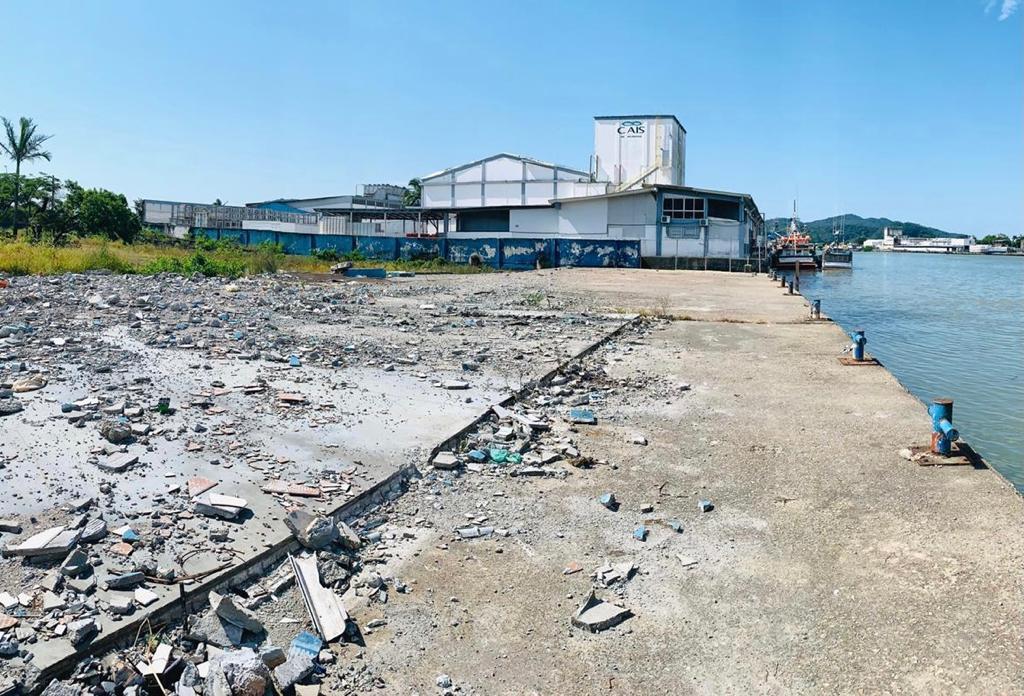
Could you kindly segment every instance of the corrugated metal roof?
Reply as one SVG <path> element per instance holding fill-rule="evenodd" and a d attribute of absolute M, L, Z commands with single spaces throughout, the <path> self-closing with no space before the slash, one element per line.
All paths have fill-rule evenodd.
<path fill-rule="evenodd" d="M 501 152 L 494 155 L 467 163 L 451 167 L 420 177 L 420 181 L 422 182 L 476 166 L 486 162 L 501 158 L 508 158 L 536 165 L 568 172 L 589 178 L 590 174 L 573 168 L 539 160 L 529 157 L 505 152 Z"/>

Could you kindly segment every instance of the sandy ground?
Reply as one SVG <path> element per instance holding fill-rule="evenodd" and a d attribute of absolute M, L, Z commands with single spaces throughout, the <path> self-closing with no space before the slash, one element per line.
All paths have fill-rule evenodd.
<path fill-rule="evenodd" d="M 585 361 L 595 376 L 577 389 L 599 388 L 605 399 L 592 404 L 598 425 L 570 425 L 560 418 L 565 404 L 548 406 L 553 425 L 546 439 L 567 439 L 598 464 L 583 470 L 561 464 L 566 477 L 511 477 L 505 469 L 440 473 L 421 463 L 423 475 L 402 497 L 352 523 L 358 528 L 371 518 L 382 539 L 361 551 L 365 568 L 409 587 L 409 593 L 390 591 L 386 604 L 367 599 L 356 578 L 344 597 L 364 643 L 334 646 L 340 658 L 323 676 L 323 693 L 439 693 L 438 676 L 448 675 L 455 693 L 1012 693 L 1022 691 L 1021 610 L 1024 544 L 1014 532 L 1024 520 L 1020 498 L 992 471 L 967 467 L 924 468 L 900 458 L 900 448 L 927 442 L 930 425 L 923 407 L 882 368 L 842 367 L 837 359 L 848 341 L 835 325 L 806 321 L 807 306 L 763 278 L 716 273 L 565 269 L 532 273 L 413 279 L 388 311 L 413 315 L 422 302 L 478 307 L 491 315 L 531 313 L 532 337 L 514 318 L 493 324 L 486 343 L 503 353 L 489 383 L 497 393 L 523 360 L 541 370 L 616 324 L 597 315 L 619 310 L 688 320 L 651 319 L 606 345 Z M 636 562 L 639 571 L 625 583 L 597 592 L 628 607 L 635 616 L 610 630 L 592 635 L 570 626 L 570 616 L 594 585 L 590 572 L 605 562 Z M 371 333 L 374 321 L 369 313 L 341 328 L 291 314 L 279 322 L 289 335 L 343 343 Z M 439 321 L 418 333 L 430 341 L 430 367 L 449 366 L 480 339 Z M 259 609 L 280 645 L 305 619 L 294 591 Z M 508 530 L 508 535 L 461 541 L 454 530 L 472 521 Z M 622 505 L 615 513 L 597 503 L 604 492 L 614 492 Z M 575 322 L 548 325 L 540 318 L 569 315 Z M 650 530 L 645 542 L 631 536 L 640 523 Z M 714 511 L 698 512 L 698 499 L 714 501 Z M 380 418 L 396 417 L 383 399 Z M 650 442 L 645 446 L 629 442 L 639 432 Z M 411 422 L 422 418 L 395 404 Z M 385 361 L 376 353 L 369 370 Z M 563 574 L 575 562 L 582 571 Z"/>

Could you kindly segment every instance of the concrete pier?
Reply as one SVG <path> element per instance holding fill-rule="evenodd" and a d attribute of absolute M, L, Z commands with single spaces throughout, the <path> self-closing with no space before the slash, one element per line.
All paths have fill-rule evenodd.
<path fill-rule="evenodd" d="M 900 457 L 901 448 L 930 441 L 930 420 L 924 406 L 881 367 L 844 367 L 836 359 L 850 339 L 830 322 L 811 322 L 802 297 L 786 295 L 768 280 L 731 274 L 600 271 L 561 271 L 550 276 L 551 292 L 590 297 L 597 306 L 618 306 L 693 319 L 660 324 L 647 338 L 594 355 L 595 363 L 626 383 L 597 408 L 599 426 L 577 429 L 581 449 L 609 462 L 558 481 L 515 483 L 469 477 L 444 503 L 451 513 L 432 520 L 443 531 L 468 508 L 458 500 L 502 500 L 487 507 L 493 524 L 525 527 L 512 541 L 437 546 L 444 533 L 424 537 L 390 565 L 388 571 L 417 584 L 417 591 L 387 613 L 388 627 L 368 638 L 366 657 L 395 691 L 427 687 L 439 671 L 486 693 L 863 693 L 1007 693 L 1019 690 L 1024 658 L 1021 646 L 1022 499 L 993 471 L 971 467 L 921 467 Z M 636 561 L 640 574 L 625 585 L 621 600 L 636 616 L 609 633 L 586 637 L 569 630 L 569 616 L 590 586 L 589 572 L 607 561 Z M 603 492 L 615 491 L 622 508 L 611 514 L 597 502 Z M 634 540 L 629 532 L 641 522 L 652 530 L 647 542 Z M 681 535 L 657 524 L 670 518 L 682 521 Z M 713 500 L 714 512 L 700 514 L 697 499 Z M 629 444 L 630 433 L 645 434 L 647 447 Z M 517 276 L 515 283 L 542 283 L 537 277 Z M 584 572 L 562 575 L 572 561 Z"/>

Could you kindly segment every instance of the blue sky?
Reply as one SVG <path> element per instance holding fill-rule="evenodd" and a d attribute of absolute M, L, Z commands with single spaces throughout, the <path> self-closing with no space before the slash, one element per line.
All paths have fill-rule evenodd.
<path fill-rule="evenodd" d="M 73 2 L 23 3 L 0 0 L 5 29 L 0 45 L 0 115 L 33 117 L 52 138 L 53 161 L 41 170 L 136 197 L 239 203 L 277 197 L 350 193 L 361 183 L 396 182 L 505 150 L 586 169 L 593 146 L 592 116 L 625 113 L 673 113 L 687 128 L 687 184 L 751 193 L 767 216 L 786 215 L 796 195 L 804 220 L 845 212 L 921 222 L 957 232 L 1024 234 L 1022 13 L 1014 0 L 810 2 L 449 2 Z"/>

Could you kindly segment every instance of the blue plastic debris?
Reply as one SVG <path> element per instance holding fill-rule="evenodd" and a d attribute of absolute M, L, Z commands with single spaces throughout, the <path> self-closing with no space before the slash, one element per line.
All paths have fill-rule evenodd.
<path fill-rule="evenodd" d="M 500 448 L 492 448 L 489 452 L 491 460 L 496 463 L 501 464 L 505 463 L 507 459 L 509 454 L 508 450 Z"/>
<path fill-rule="evenodd" d="M 702 499 L 698 501 L 698 508 L 700 512 L 709 512 L 714 509 L 714 505 L 711 501 Z"/>
<path fill-rule="evenodd" d="M 467 454 L 468 458 L 475 462 L 481 463 L 486 461 L 488 457 L 487 453 L 486 453 L 481 450 L 477 449 L 473 449 Z"/>
<path fill-rule="evenodd" d="M 245 332 L 240 330 L 235 330 L 232 334 L 233 339 L 237 341 L 242 340 L 245 336 Z"/>
<path fill-rule="evenodd" d="M 681 534 L 684 530 L 683 524 L 678 520 L 668 520 L 668 526 L 674 531 Z"/>
<path fill-rule="evenodd" d="M 570 410 L 570 422 L 578 424 L 596 424 L 596 418 L 592 410 L 578 408 Z"/>
<path fill-rule="evenodd" d="M 128 542 L 132 542 L 139 541 L 141 538 L 139 534 L 132 529 L 129 528 L 124 530 L 121 536 L 123 541 Z"/>
<path fill-rule="evenodd" d="M 301 652 L 308 654 L 315 657 L 319 654 L 323 644 L 321 639 L 307 631 L 301 631 L 292 641 L 290 647 L 292 651 Z"/>
<path fill-rule="evenodd" d="M 349 268 L 344 271 L 344 276 L 349 277 L 376 278 L 386 278 L 388 274 L 386 268 Z"/>
<path fill-rule="evenodd" d="M 603 506 L 610 510 L 615 510 L 618 506 L 614 493 L 606 493 L 600 496 L 599 501 Z"/>
<path fill-rule="evenodd" d="M 301 367 L 301 361 L 298 355 L 289 355 L 289 365 L 292 367 Z"/>
<path fill-rule="evenodd" d="M 633 532 L 633 538 L 640 541 L 645 541 L 648 534 L 648 529 L 643 525 L 639 525 Z"/>

